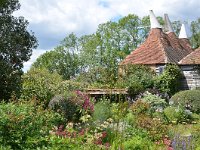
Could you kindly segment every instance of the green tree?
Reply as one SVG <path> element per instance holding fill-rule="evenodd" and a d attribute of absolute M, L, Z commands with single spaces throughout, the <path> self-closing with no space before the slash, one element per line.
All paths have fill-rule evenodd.
<path fill-rule="evenodd" d="M 32 49 L 37 47 L 37 43 L 36 39 L 33 34 L 27 31 L 28 21 L 26 20 L 22 17 L 16 17 L 12 16 L 12 13 L 20 8 L 20 5 L 18 0 L 1 0 L 0 5 L 0 60 L 0 82 L 1 80 L 0 89 L 0 100 L 5 99 L 5 100 L 9 99 L 12 93 L 15 92 L 18 96 L 21 88 L 21 77 L 22 73 L 23 63 L 29 60 L 32 53 Z"/>
<path fill-rule="evenodd" d="M 200 18 L 196 19 L 198 20 L 192 22 L 191 25 L 192 35 L 191 42 L 194 48 L 196 48 L 200 47 Z"/>
<path fill-rule="evenodd" d="M 35 98 L 39 102 L 44 104 L 46 108 L 50 100 L 56 93 L 58 87 L 62 81 L 62 77 L 58 74 L 56 72 L 52 73 L 48 73 L 50 72 L 45 68 L 31 68 L 29 71 L 22 76 L 23 80 L 23 87 L 22 85 L 23 91 L 20 98 L 24 100 L 29 100 L 33 98 Z"/>
<path fill-rule="evenodd" d="M 45 68 L 49 70 L 52 73 L 56 71 L 58 74 L 62 75 L 63 79 L 70 79 L 70 78 L 75 76 L 79 71 L 79 61 L 77 52 L 79 51 L 78 44 L 78 39 L 74 33 L 70 34 L 61 42 L 61 45 L 60 45 L 53 50 L 45 53 L 38 58 L 33 64 L 32 67 L 39 68 Z"/>
<path fill-rule="evenodd" d="M 142 39 L 140 37 L 142 36 L 142 32 L 140 32 L 141 28 L 141 20 L 137 15 L 129 14 L 128 16 L 124 17 L 119 20 L 119 24 L 121 28 L 121 32 L 122 36 L 121 37 L 123 40 L 122 45 L 123 43 L 123 50 L 127 52 L 125 53 L 128 54 L 135 49 L 141 44 Z"/>

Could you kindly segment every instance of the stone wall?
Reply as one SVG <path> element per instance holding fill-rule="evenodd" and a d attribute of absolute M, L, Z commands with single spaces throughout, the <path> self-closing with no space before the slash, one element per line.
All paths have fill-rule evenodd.
<path fill-rule="evenodd" d="M 182 80 L 182 89 L 194 89 L 198 87 L 200 87 L 200 76 L 196 70 L 195 71 L 194 66 L 190 65 L 186 65 L 184 66 L 180 66 L 182 71 L 183 71 L 184 78 Z"/>

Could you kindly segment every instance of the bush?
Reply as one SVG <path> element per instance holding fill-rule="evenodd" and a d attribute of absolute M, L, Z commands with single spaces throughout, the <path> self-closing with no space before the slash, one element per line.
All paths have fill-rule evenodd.
<path fill-rule="evenodd" d="M 155 146 L 153 142 L 152 142 L 147 138 L 141 137 L 137 135 L 135 136 L 134 136 L 128 140 L 123 143 L 124 149 L 127 150 L 145 150 L 149 149 L 147 150 L 151 150 L 155 149 L 154 145 Z"/>
<path fill-rule="evenodd" d="M 155 78 L 154 81 L 154 86 L 162 92 L 167 93 L 170 95 L 172 95 L 178 91 L 179 91 L 180 87 L 180 82 L 181 84 L 180 80 L 182 76 L 181 71 L 181 70 L 177 65 L 173 64 L 168 64 L 165 68 L 164 72 L 160 75 Z"/>
<path fill-rule="evenodd" d="M 128 88 L 128 92 L 130 96 L 134 98 L 137 95 L 141 92 L 143 92 L 145 89 L 153 87 L 153 79 L 155 75 L 155 72 L 148 67 L 140 65 L 127 65 L 129 66 L 125 66 L 124 70 L 124 74 L 119 78 L 117 85 L 120 86 L 120 83 L 122 88 Z"/>
<path fill-rule="evenodd" d="M 47 69 L 35 69 L 33 68 L 25 74 L 23 76 L 23 88 L 21 98 L 25 100 L 29 100 L 33 98 L 34 96 L 40 103 L 44 103 L 46 107 L 47 106 L 50 100 L 55 94 L 55 92 L 57 88 L 57 86 L 62 80 L 61 76 L 56 73 L 49 73 Z"/>
<path fill-rule="evenodd" d="M 149 112 L 150 106 L 151 105 L 147 103 L 142 101 L 143 100 L 138 100 L 130 106 L 130 108 L 133 113 L 133 114 L 137 115 L 142 114 L 148 114 Z"/>
<path fill-rule="evenodd" d="M 158 118 L 153 118 L 148 115 L 144 114 L 141 114 L 137 116 L 136 123 L 136 127 L 141 128 L 147 130 L 148 134 L 152 141 L 156 141 L 161 140 L 163 136 L 167 134 L 167 126 L 163 124 L 163 122 Z"/>
<path fill-rule="evenodd" d="M 166 99 L 163 99 L 159 97 L 148 92 L 144 93 L 144 94 L 141 100 L 144 102 L 148 103 L 149 105 L 150 103 L 150 107 L 152 108 L 149 108 L 153 111 L 157 111 L 155 110 L 162 111 L 167 105 L 167 104 L 165 100 Z"/>
<path fill-rule="evenodd" d="M 180 107 L 170 107 L 172 106 L 168 107 L 164 109 L 164 113 L 166 117 L 168 120 L 168 122 L 176 123 L 183 122 L 189 122 L 191 119 L 191 115 L 185 111 L 185 110 Z"/>
<path fill-rule="evenodd" d="M 180 106 L 190 110 L 193 112 L 197 113 L 198 115 L 200 112 L 200 90 L 187 90 L 185 91 L 181 91 L 172 96 L 170 100 L 173 104 L 175 106 Z"/>
<path fill-rule="evenodd" d="M 93 112 L 93 104 L 90 98 L 85 94 L 79 91 L 75 91 L 77 92 L 70 92 L 66 93 L 63 95 L 57 95 L 53 97 L 49 103 L 49 108 L 54 110 L 55 111 L 59 112 L 64 115 L 65 118 L 69 121 L 73 121 L 77 122 L 80 118 L 81 116 L 81 112 L 86 111 L 89 113 Z"/>
<path fill-rule="evenodd" d="M 56 94 L 64 94 L 72 91 L 81 90 L 81 91 L 88 86 L 87 83 L 81 82 L 77 82 L 70 80 L 66 80 L 64 81 L 63 81 L 57 85 Z"/>
<path fill-rule="evenodd" d="M 52 98 L 49 103 L 48 107 L 53 110 L 57 112 L 62 114 L 68 121 L 75 121 L 79 120 L 80 116 L 79 106 L 80 108 L 82 103 L 79 99 L 77 99 L 75 94 L 71 92 L 67 93 L 69 94 L 61 95 L 57 95 Z"/>
<path fill-rule="evenodd" d="M 40 106 L 36 106 L 34 102 L 32 101 L 28 101 L 30 102 L 6 103 L 0 103 L 0 146 L 9 147 L 13 149 L 37 149 L 38 147 L 47 146 L 49 140 L 45 137 L 49 135 L 49 130 L 54 126 L 56 126 L 62 122 L 62 120 L 61 116 L 57 113 L 52 112 L 47 110 L 45 110 Z"/>
<path fill-rule="evenodd" d="M 109 118 L 111 115 L 111 111 L 110 109 L 111 105 L 110 107 L 110 102 L 106 100 L 102 100 L 104 101 L 100 101 L 95 104 L 94 109 L 93 118 L 95 121 L 99 121 L 102 122 Z"/>

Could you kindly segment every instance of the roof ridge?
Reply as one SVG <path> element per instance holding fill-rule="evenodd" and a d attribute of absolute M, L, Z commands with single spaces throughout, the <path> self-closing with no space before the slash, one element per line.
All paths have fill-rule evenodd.
<path fill-rule="evenodd" d="M 162 40 L 162 35 L 160 39 L 159 37 L 158 40 L 160 44 L 161 49 L 164 54 L 165 59 L 164 57 L 165 60 L 164 61 L 166 64 L 168 61 L 168 59 L 166 51 Z M 165 34 L 162 30 L 161 33 L 161 34 Z"/>

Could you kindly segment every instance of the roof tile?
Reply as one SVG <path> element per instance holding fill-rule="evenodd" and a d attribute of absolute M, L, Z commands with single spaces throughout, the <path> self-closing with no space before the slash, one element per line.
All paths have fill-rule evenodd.
<path fill-rule="evenodd" d="M 175 34 L 171 32 L 167 34 L 162 31 L 162 29 L 156 28 L 152 28 L 150 32 L 148 37 L 145 42 L 136 49 L 121 62 L 120 65 L 133 64 L 158 64 L 173 63 L 177 63 L 186 56 L 193 51 L 191 47 L 188 39 L 178 39 Z"/>

